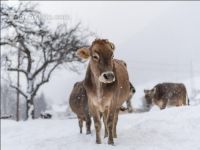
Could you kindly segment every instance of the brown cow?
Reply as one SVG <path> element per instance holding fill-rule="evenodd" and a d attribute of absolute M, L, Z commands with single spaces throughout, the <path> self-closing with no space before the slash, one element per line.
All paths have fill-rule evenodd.
<path fill-rule="evenodd" d="M 90 130 L 91 124 L 91 118 L 89 112 L 88 104 L 88 100 L 87 95 L 85 89 L 83 85 L 83 82 L 76 82 L 74 85 L 73 89 L 70 95 L 69 103 L 72 110 L 77 116 L 79 120 L 80 133 L 82 133 L 83 121 L 86 121 L 86 127 L 87 129 L 86 134 L 90 134 L 91 132 L 91 128 Z"/>
<path fill-rule="evenodd" d="M 107 40 L 98 39 L 93 42 L 91 46 L 86 48 L 82 48 L 77 51 L 77 55 L 81 58 L 90 59 L 85 78 L 84 84 L 88 97 L 89 106 L 90 112 L 93 117 L 95 125 L 96 135 L 96 143 L 101 144 L 100 132 L 101 126 L 100 113 L 103 113 L 103 117 L 104 123 L 106 129 L 105 136 L 107 136 L 106 133 L 108 133 L 108 144 L 114 144 L 113 137 L 117 137 L 116 131 L 116 127 L 118 119 L 119 110 L 124 101 L 128 99 L 129 95 L 130 87 L 128 73 L 126 68 L 123 64 L 118 62 L 117 60 L 113 59 L 114 45 Z"/>
<path fill-rule="evenodd" d="M 131 100 L 133 96 L 136 91 L 134 87 L 131 83 L 130 81 L 130 91 L 128 99 L 126 101 L 127 108 L 126 108 L 122 106 L 120 108 L 121 112 L 122 111 L 128 110 L 129 113 L 132 113 L 133 112 L 133 108 L 131 102 Z M 127 65 L 125 61 L 121 60 L 115 60 L 119 62 L 117 63 L 122 63 L 127 69 Z"/>
<path fill-rule="evenodd" d="M 153 89 L 149 90 L 144 90 L 145 96 L 146 101 L 149 108 L 152 104 L 158 105 L 157 106 L 161 109 L 165 109 L 167 105 L 168 106 L 180 106 L 189 104 L 189 100 L 187 94 L 186 88 L 185 88 L 184 84 L 180 83 L 160 83 L 162 84 L 157 84 Z"/>
<path fill-rule="evenodd" d="M 85 89 L 83 85 L 83 81 L 79 82 L 77 82 L 75 83 L 72 91 L 70 95 L 69 103 L 72 110 L 77 116 L 79 123 L 80 133 L 82 133 L 83 122 L 86 121 L 86 124 L 87 130 L 86 134 L 90 134 L 91 132 L 90 128 L 91 126 L 91 117 L 89 113 L 88 102 L 87 94 Z M 133 110 L 131 103 L 131 99 L 134 93 L 135 93 L 135 89 L 130 82 L 130 91 L 129 95 L 130 95 L 127 101 L 126 102 L 127 108 L 126 108 L 122 106 L 121 105 L 120 110 L 123 111 L 128 110 L 128 111 L 130 114 Z"/>

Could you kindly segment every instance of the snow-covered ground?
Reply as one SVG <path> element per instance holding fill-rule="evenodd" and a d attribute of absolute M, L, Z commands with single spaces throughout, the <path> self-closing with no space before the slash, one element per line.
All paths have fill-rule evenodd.
<path fill-rule="evenodd" d="M 17 122 L 9 120 L 1 120 L 1 149 L 4 150 L 78 150 L 82 149 L 91 150 L 105 149 L 135 150 L 184 150 L 200 150 L 200 105 L 198 106 L 190 106 L 175 108 L 171 108 L 160 111 L 155 109 L 146 113 L 121 114 L 119 118 L 118 129 L 118 137 L 115 141 L 115 146 L 111 146 L 107 144 L 107 139 L 103 139 L 103 128 L 102 131 L 102 138 L 103 143 L 100 145 L 95 144 L 95 131 L 92 123 L 92 135 L 79 134 L 77 119 L 56 120 L 37 120 L 17 123 Z"/>
<path fill-rule="evenodd" d="M 200 150 L 200 106 L 199 104 L 200 100 L 197 94 L 196 99 L 197 103 L 191 97 L 191 80 L 172 80 L 175 82 L 181 82 L 186 85 L 191 104 L 190 106 L 169 108 L 161 111 L 155 107 L 149 112 L 143 113 L 122 114 L 119 116 L 118 131 L 118 137 L 115 141 L 115 146 L 111 146 L 107 144 L 107 139 L 103 139 L 103 127 L 102 130 L 102 138 L 103 143 L 100 145 L 95 145 L 95 131 L 92 123 L 92 135 L 79 134 L 78 119 L 67 119 L 61 118 L 49 120 L 44 120 L 40 119 L 32 121 L 25 121 L 17 122 L 9 120 L 1 120 L 1 149 L 4 150 L 78 150 L 83 149 L 92 150 L 105 149 L 142 150 Z M 136 85 L 136 94 L 133 96 L 132 101 L 133 107 L 137 109 L 142 107 L 143 90 L 152 88 L 156 84 L 160 82 L 165 82 L 169 81 L 164 79 L 158 80 L 139 85 Z M 199 84 L 200 78 L 195 76 L 194 80 L 196 89 L 200 89 Z M 66 107 L 63 106 L 63 109 L 55 107 L 61 112 L 66 112 Z"/>

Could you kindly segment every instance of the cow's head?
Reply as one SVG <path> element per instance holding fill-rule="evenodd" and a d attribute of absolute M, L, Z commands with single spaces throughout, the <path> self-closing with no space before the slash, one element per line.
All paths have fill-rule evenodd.
<path fill-rule="evenodd" d="M 91 70 L 96 78 L 98 78 L 99 81 L 103 83 L 111 83 L 115 81 L 115 75 L 113 71 L 113 55 L 115 47 L 113 43 L 109 42 L 108 40 L 102 39 L 96 39 L 92 44 L 90 47 L 82 48 L 78 49 L 77 52 L 77 56 L 84 59 L 89 59 L 90 57 L 90 63 L 89 63 Z"/>
<path fill-rule="evenodd" d="M 152 105 L 154 96 L 156 92 L 156 88 L 154 88 L 150 90 L 144 90 L 145 96 L 146 101 L 148 106 L 151 106 Z"/>

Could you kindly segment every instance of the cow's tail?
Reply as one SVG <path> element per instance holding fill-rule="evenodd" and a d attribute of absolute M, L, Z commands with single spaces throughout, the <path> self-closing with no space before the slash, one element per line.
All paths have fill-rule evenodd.
<path fill-rule="evenodd" d="M 129 109 L 123 106 L 121 106 L 120 109 L 120 111 L 125 111 Z"/>
<path fill-rule="evenodd" d="M 188 94 L 186 94 L 186 104 L 189 105 L 190 105 L 190 100 Z"/>

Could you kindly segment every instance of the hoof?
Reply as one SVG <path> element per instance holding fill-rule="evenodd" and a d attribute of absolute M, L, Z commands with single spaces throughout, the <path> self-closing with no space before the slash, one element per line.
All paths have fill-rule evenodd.
<path fill-rule="evenodd" d="M 101 141 L 96 141 L 96 144 L 101 144 Z"/>
<path fill-rule="evenodd" d="M 114 141 L 109 140 L 108 143 L 110 145 L 114 146 Z"/>
<path fill-rule="evenodd" d="M 90 132 L 92 131 L 87 131 L 86 133 L 87 135 L 92 133 Z"/>
<path fill-rule="evenodd" d="M 133 109 L 131 107 L 129 110 L 128 108 L 128 113 L 132 113 L 133 111 Z"/>

